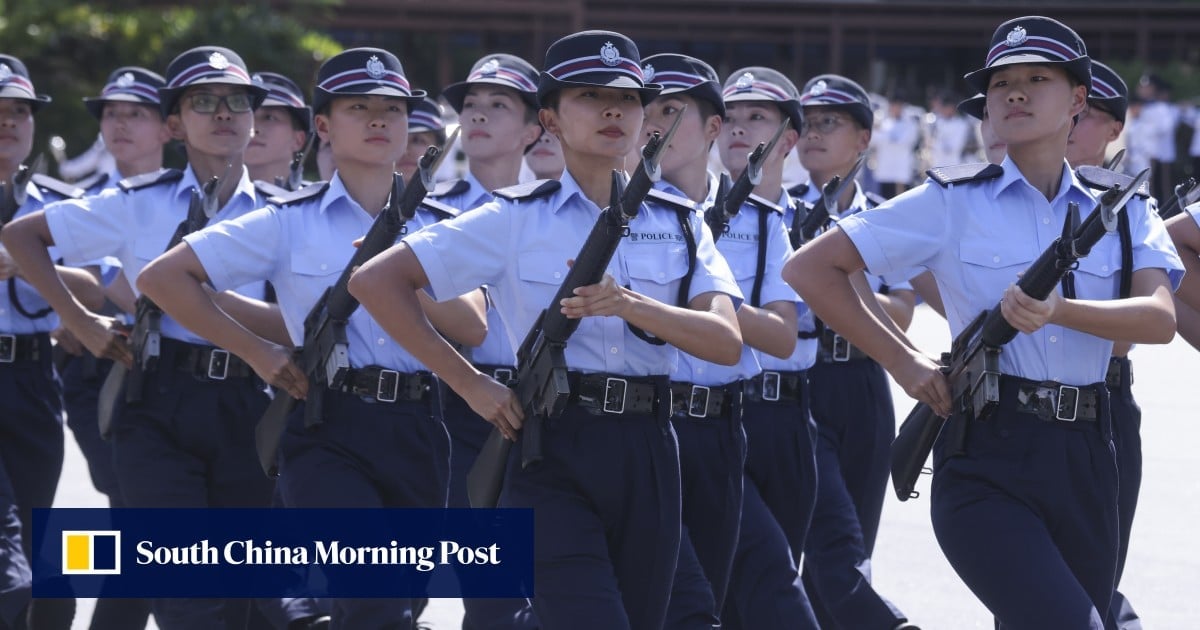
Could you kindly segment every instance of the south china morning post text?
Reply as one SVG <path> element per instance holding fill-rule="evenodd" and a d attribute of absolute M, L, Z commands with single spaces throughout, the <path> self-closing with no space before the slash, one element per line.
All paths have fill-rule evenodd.
<path fill-rule="evenodd" d="M 348 509 L 54 509 L 34 511 L 34 597 L 533 597 L 533 522 L 531 510 Z"/>

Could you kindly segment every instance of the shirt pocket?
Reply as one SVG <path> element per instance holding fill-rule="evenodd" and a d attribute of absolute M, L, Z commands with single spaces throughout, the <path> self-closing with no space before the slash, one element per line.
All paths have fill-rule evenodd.
<path fill-rule="evenodd" d="M 687 255 L 666 257 L 647 253 L 648 254 L 626 254 L 623 259 L 629 279 L 629 288 L 641 294 L 667 304 L 686 307 L 686 304 L 678 304 L 679 298 L 678 292 L 679 284 L 688 271 Z"/>
<path fill-rule="evenodd" d="M 1120 246 L 1097 245 L 1089 255 L 1079 260 L 1073 275 L 1076 287 L 1076 297 L 1083 299 L 1112 299 L 1118 297 L 1121 267 L 1122 267 Z"/>
<path fill-rule="evenodd" d="M 315 303 L 325 289 L 333 285 L 344 268 L 347 260 L 338 260 L 329 252 L 318 249 L 303 249 L 291 251 L 290 259 L 291 269 L 295 277 L 293 289 L 300 298 L 301 303 L 311 305 Z"/>
<path fill-rule="evenodd" d="M 959 258 L 963 265 L 963 282 L 966 286 L 966 295 L 974 296 L 984 303 L 980 308 L 990 308 L 1002 295 L 1007 286 L 1019 280 L 1019 274 L 1025 272 L 1040 253 L 1033 242 L 1005 243 L 996 238 L 972 238 L 961 240 L 959 248 Z"/>

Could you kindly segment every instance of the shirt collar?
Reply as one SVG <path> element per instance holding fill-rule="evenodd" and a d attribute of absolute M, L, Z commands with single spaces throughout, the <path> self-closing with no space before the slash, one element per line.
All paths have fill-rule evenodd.
<path fill-rule="evenodd" d="M 1001 164 L 1003 173 L 996 181 L 992 189 L 993 199 L 998 198 L 1000 194 L 1016 183 L 1021 182 L 1031 189 L 1035 188 L 1027 180 L 1008 155 Z M 1055 205 L 1073 190 L 1078 194 L 1082 194 L 1086 198 L 1091 198 L 1090 192 L 1077 178 L 1064 158 L 1062 165 L 1062 172 L 1057 194 L 1050 202 L 1051 206 Z"/>
<path fill-rule="evenodd" d="M 248 171 L 243 164 L 237 185 L 228 202 L 218 209 L 218 214 L 226 207 L 230 206 L 240 197 L 244 196 L 251 201 L 251 205 L 256 207 L 263 204 L 258 203 L 254 186 L 248 175 Z M 190 203 L 190 192 L 194 186 L 198 190 L 201 186 L 191 165 L 189 163 L 175 190 L 177 203 Z"/>
<path fill-rule="evenodd" d="M 568 169 L 564 169 L 563 173 L 559 180 L 560 184 L 560 189 L 553 194 L 550 199 L 554 213 L 558 212 L 572 200 L 572 198 L 577 197 L 582 201 L 592 203 L 587 198 L 576 181 L 571 174 Z"/>
<path fill-rule="evenodd" d="M 469 187 L 465 195 L 461 198 L 468 202 L 463 209 L 470 209 L 491 201 L 495 197 L 478 180 L 474 175 L 468 172 L 464 178 Z"/>
<path fill-rule="evenodd" d="M 319 213 L 324 213 L 332 205 L 344 199 L 349 202 L 354 203 L 344 186 L 343 182 L 340 178 L 340 173 L 335 171 L 330 180 L 327 188 L 323 194 L 318 209 Z"/>

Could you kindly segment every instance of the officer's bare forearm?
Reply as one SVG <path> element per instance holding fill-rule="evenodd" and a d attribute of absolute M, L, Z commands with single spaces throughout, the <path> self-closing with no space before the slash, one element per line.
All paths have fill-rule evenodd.
<path fill-rule="evenodd" d="M 91 311 L 98 311 L 103 307 L 105 300 L 103 288 L 97 278 L 92 273 L 85 269 L 61 266 L 55 268 L 68 289 L 85 308 Z"/>
<path fill-rule="evenodd" d="M 418 294 L 429 282 L 423 268 L 413 252 L 402 243 L 369 260 L 353 273 L 348 284 L 349 291 L 392 338 L 458 393 L 463 392 L 469 379 L 479 373 L 435 331 L 422 309 Z"/>
<path fill-rule="evenodd" d="M 1200 312 L 1183 302 L 1176 300 L 1176 315 L 1178 334 L 1189 344 L 1195 349 L 1200 350 Z"/>
<path fill-rule="evenodd" d="M 907 331 L 912 322 L 915 306 L 915 292 L 908 290 L 894 290 L 887 294 L 876 293 L 874 297 L 892 321 L 901 331 Z"/>
<path fill-rule="evenodd" d="M 286 347 L 292 347 L 293 343 L 287 330 L 278 304 L 271 303 L 241 295 L 230 291 L 212 294 L 213 300 L 221 310 L 257 336 Z"/>
<path fill-rule="evenodd" d="M 125 274 L 121 272 L 117 276 L 105 289 L 106 298 L 117 306 L 122 312 L 133 314 L 136 309 L 136 298 Z"/>
<path fill-rule="evenodd" d="M 453 341 L 466 346 L 476 347 L 482 344 L 487 334 L 487 312 L 486 300 L 482 290 L 477 290 L 462 296 L 442 302 L 436 302 L 423 291 L 417 292 L 423 310 L 435 328 Z"/>
<path fill-rule="evenodd" d="M 75 333 L 84 320 L 93 314 L 69 291 L 49 254 L 48 248 L 54 244 L 44 213 L 39 211 L 20 218 L 5 226 L 0 234 L 0 238 L 27 282 L 32 285 L 60 317 L 65 327 Z"/>
<path fill-rule="evenodd" d="M 784 301 L 775 301 L 758 308 L 744 303 L 737 311 L 737 319 L 744 343 L 755 349 L 783 359 L 789 358 L 795 349 L 797 322 L 795 303 Z"/>
<path fill-rule="evenodd" d="M 709 292 L 696 296 L 686 308 L 671 306 L 627 289 L 623 289 L 630 303 L 623 317 L 627 322 L 700 359 L 722 365 L 734 365 L 740 360 L 743 342 L 732 301 L 725 293 Z"/>
<path fill-rule="evenodd" d="M 1186 272 L 1176 294 L 1179 299 L 1194 309 L 1200 310 L 1200 227 L 1189 213 L 1185 212 L 1170 219 L 1166 224 L 1167 230 L 1173 241 Z"/>
<path fill-rule="evenodd" d="M 216 303 L 210 290 L 206 289 L 208 278 L 195 254 L 186 243 L 181 243 L 146 266 L 137 279 L 137 288 L 181 325 L 198 336 L 245 359 L 266 341 L 242 325 Z"/>
<path fill-rule="evenodd" d="M 926 271 L 913 278 L 909 281 L 915 291 L 921 298 L 927 304 L 944 319 L 946 316 L 945 309 L 936 280 L 930 272 Z"/>
<path fill-rule="evenodd" d="M 1130 298 L 1113 300 L 1063 300 L 1051 318 L 1052 323 L 1107 339 L 1146 344 L 1159 344 L 1171 342 L 1176 332 L 1175 310 L 1169 282 L 1166 272 L 1160 269 L 1141 269 L 1134 272 Z"/>
<path fill-rule="evenodd" d="M 783 277 L 801 296 L 812 311 L 825 322 L 836 322 L 836 331 L 887 368 L 896 365 L 914 350 L 907 337 L 882 315 L 882 307 L 874 304 L 875 311 L 864 302 L 852 283 L 851 276 L 862 271 L 865 265 L 849 238 L 838 229 L 824 234 L 797 251 L 784 267 Z"/>

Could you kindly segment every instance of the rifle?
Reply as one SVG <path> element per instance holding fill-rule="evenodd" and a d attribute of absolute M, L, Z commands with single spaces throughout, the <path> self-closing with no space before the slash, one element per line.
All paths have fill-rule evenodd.
<path fill-rule="evenodd" d="M 1200 185 L 1197 185 L 1197 180 L 1193 177 L 1189 177 L 1188 179 L 1174 187 L 1174 193 L 1171 199 L 1159 209 L 1159 216 L 1164 220 L 1168 219 L 1183 211 L 1189 206 L 1200 200 Z"/>
<path fill-rule="evenodd" d="M 768 143 L 760 143 L 748 156 L 747 165 L 734 184 L 727 173 L 722 173 L 713 205 L 705 213 L 705 221 L 709 226 L 715 242 L 728 231 L 730 221 L 739 211 L 756 186 L 761 182 L 763 164 L 790 123 L 786 118 L 780 125 Z"/>
<path fill-rule="evenodd" d="M 821 197 L 816 204 L 806 212 L 802 213 L 799 208 L 795 214 L 789 236 L 794 249 L 798 249 L 802 245 L 814 238 L 818 230 L 825 226 L 830 217 L 829 208 L 836 208 L 840 197 L 853 182 L 865 159 L 865 154 L 857 160 L 845 177 L 835 176 L 823 185 Z"/>
<path fill-rule="evenodd" d="M 515 393 L 527 418 L 523 429 L 522 468 L 541 461 L 541 431 L 544 418 L 561 416 L 570 394 L 564 351 L 569 338 L 582 320 L 568 318 L 562 314 L 559 305 L 562 300 L 574 295 L 575 289 L 600 282 L 621 240 L 628 231 L 628 224 L 637 214 L 653 183 L 661 178 L 661 163 L 665 148 L 673 137 L 683 116 L 685 107 L 679 113 L 665 136 L 655 133 L 642 149 L 642 157 L 628 184 L 619 171 L 613 171 L 610 205 L 602 211 L 550 305 L 540 313 L 517 352 L 517 369 L 515 377 Z M 495 507 L 498 501 L 512 444 L 494 427 L 468 474 L 467 481 L 468 498 L 472 507 Z"/>
<path fill-rule="evenodd" d="M 326 388 L 341 389 L 350 369 L 348 343 L 346 329 L 351 316 L 360 304 L 346 289 L 353 270 L 396 243 L 398 238 L 407 232 L 407 222 L 412 219 L 430 187 L 441 150 L 430 146 L 420 160 L 417 169 L 406 186 L 401 173 L 393 173 L 393 183 L 387 206 L 380 212 L 335 284 L 325 290 L 305 318 L 303 344 L 294 357 L 298 366 L 307 376 L 308 388 L 304 411 L 304 426 L 310 427 L 322 422 L 323 396 Z M 276 388 L 271 403 L 256 426 L 256 448 L 261 468 L 272 479 L 278 475 L 276 458 L 280 441 L 287 424 L 288 416 L 297 401 L 285 390 Z"/>
<path fill-rule="evenodd" d="M 999 403 L 999 357 L 1003 346 L 1014 338 L 1018 331 L 1005 320 L 998 302 L 992 309 L 983 312 L 953 340 L 951 352 L 942 354 L 943 371 L 951 386 L 952 402 L 958 407 L 951 413 L 963 416 L 958 426 L 973 420 L 987 420 Z M 1061 236 L 1035 260 L 1018 282 L 1018 286 L 1031 297 L 1043 301 L 1080 259 L 1086 257 L 1101 237 L 1117 229 L 1117 215 L 1149 176 L 1149 169 L 1144 169 L 1124 191 L 1119 185 L 1103 193 L 1093 211 L 1080 224 L 1077 204 L 1071 204 Z M 934 443 L 946 420 L 935 415 L 928 405 L 918 402 L 903 422 L 892 445 L 891 473 L 895 492 L 901 502 L 920 495 L 913 489 Z"/>
<path fill-rule="evenodd" d="M 300 151 L 294 153 L 289 166 L 289 172 L 287 178 L 275 177 L 275 184 L 281 188 L 291 191 L 299 190 L 302 186 L 304 165 L 308 154 L 313 146 L 317 135 L 315 132 L 308 132 L 305 142 Z"/>
<path fill-rule="evenodd" d="M 144 294 L 139 296 L 135 304 L 135 323 L 129 331 L 129 340 L 133 356 L 132 367 L 128 368 L 119 362 L 114 364 L 101 388 L 98 400 L 98 423 L 101 436 L 107 438 L 110 432 L 117 395 L 124 388 L 126 404 L 141 402 L 146 373 L 156 367 L 161 347 L 161 325 L 162 309 Z M 186 217 L 177 227 L 164 251 L 168 251 L 182 241 L 183 237 L 204 227 L 208 221 L 218 210 L 219 198 L 217 194 L 224 178 L 214 176 L 199 189 L 192 188 Z"/>
<path fill-rule="evenodd" d="M 32 166 L 20 165 L 9 181 L 0 183 L 0 230 L 13 219 L 16 213 L 27 199 L 28 185 L 33 176 L 44 168 L 44 156 L 40 153 L 35 159 Z"/>

